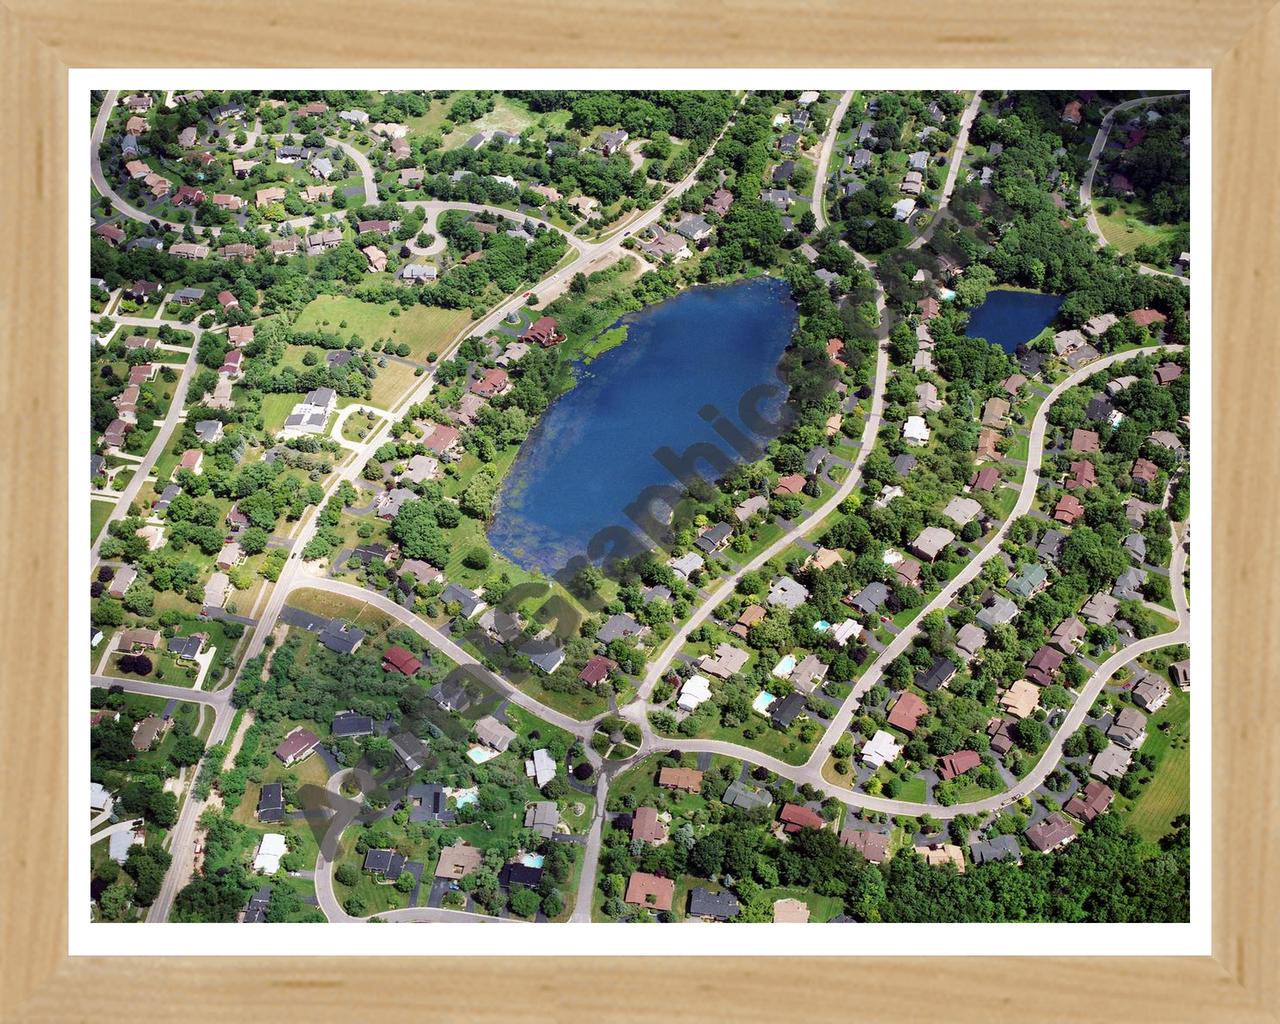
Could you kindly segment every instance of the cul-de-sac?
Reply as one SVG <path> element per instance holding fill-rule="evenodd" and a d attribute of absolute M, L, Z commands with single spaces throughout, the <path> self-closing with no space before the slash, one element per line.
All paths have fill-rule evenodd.
<path fill-rule="evenodd" d="M 1186 922 L 1190 905 L 1191 116 L 1187 92 L 796 90 L 776 91 L 121 90 L 92 93 L 88 286 L 90 563 L 89 720 L 90 908 L 94 922 L 535 923 Z"/>

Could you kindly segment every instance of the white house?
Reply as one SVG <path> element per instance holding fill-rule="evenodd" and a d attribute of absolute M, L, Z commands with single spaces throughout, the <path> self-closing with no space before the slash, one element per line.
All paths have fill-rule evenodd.
<path fill-rule="evenodd" d="M 681 688 L 678 705 L 683 710 L 691 712 L 711 697 L 710 682 L 706 677 L 699 675 L 694 675 L 687 680 Z"/>
<path fill-rule="evenodd" d="M 902 749 L 901 745 L 896 742 L 891 734 L 884 730 L 879 730 L 874 735 L 863 747 L 860 756 L 862 763 L 878 768 L 897 759 Z"/>
<path fill-rule="evenodd" d="M 264 835 L 256 853 L 253 867 L 255 872 L 266 874 L 274 874 L 279 870 L 281 857 L 288 851 L 285 836 L 277 833 L 269 833 Z"/>
<path fill-rule="evenodd" d="M 909 444 L 915 446 L 922 446 L 928 443 L 930 436 L 930 430 L 922 416 L 909 416 L 903 426 L 902 433 L 904 440 Z"/>

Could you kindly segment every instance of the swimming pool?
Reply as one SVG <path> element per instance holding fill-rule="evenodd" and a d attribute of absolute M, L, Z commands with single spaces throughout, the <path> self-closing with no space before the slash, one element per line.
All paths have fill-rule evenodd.
<path fill-rule="evenodd" d="M 822 633 L 826 632 L 827 630 L 831 628 L 831 623 L 825 620 L 820 620 L 814 624 L 813 628 L 815 632 Z"/>
<path fill-rule="evenodd" d="M 793 654 L 786 654 L 779 662 L 772 671 L 773 676 L 779 678 L 788 678 L 796 666 L 797 660 Z"/>
<path fill-rule="evenodd" d="M 533 868 L 543 868 L 545 857 L 541 854 L 533 853 L 523 853 L 518 859 L 521 864 Z"/>
<path fill-rule="evenodd" d="M 446 794 L 454 797 L 456 806 L 459 808 L 478 803 L 478 787 L 471 787 L 466 789 L 460 789 L 446 790 Z"/>
<path fill-rule="evenodd" d="M 752 704 L 753 710 L 762 715 L 767 715 L 768 709 L 775 701 L 776 697 L 766 691 L 762 691 L 754 700 Z"/>
<path fill-rule="evenodd" d="M 472 746 L 467 753 L 467 757 L 477 764 L 482 764 L 490 760 L 499 756 L 499 752 L 493 750 L 489 748 L 480 746 Z"/>

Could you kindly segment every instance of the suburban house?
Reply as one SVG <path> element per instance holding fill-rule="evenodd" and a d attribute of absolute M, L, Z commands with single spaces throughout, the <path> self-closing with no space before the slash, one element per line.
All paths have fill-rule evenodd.
<path fill-rule="evenodd" d="M 1044 853 L 1055 851 L 1064 847 L 1077 838 L 1074 829 L 1060 813 L 1055 812 L 1030 827 L 1024 833 L 1030 845 L 1039 852 Z"/>
<path fill-rule="evenodd" d="M 877 769 L 896 760 L 901 753 L 902 747 L 888 731 L 878 730 L 864 745 L 860 753 L 860 759 L 863 764 Z"/>
<path fill-rule="evenodd" d="M 660 787 L 692 793 L 700 793 L 703 777 L 703 772 L 692 769 L 677 767 L 663 766 L 659 772 L 658 783 Z"/>
<path fill-rule="evenodd" d="M 478 741 L 482 744 L 500 753 L 505 752 L 516 735 L 510 727 L 499 721 L 491 715 L 486 715 L 475 722 L 473 729 Z"/>
<path fill-rule="evenodd" d="M 1106 733 L 1107 737 L 1128 750 L 1138 750 L 1146 739 L 1146 716 L 1137 708 L 1125 707 L 1117 714 L 1111 726 Z"/>
<path fill-rule="evenodd" d="M 1114 799 L 1114 792 L 1101 781 L 1089 780 L 1066 804 L 1064 809 L 1067 813 L 1087 823 L 1106 811 Z"/>
<path fill-rule="evenodd" d="M 647 873 L 638 871 L 631 874 L 625 891 L 624 902 L 650 910 L 663 911 L 671 911 L 674 896 L 675 884 L 673 880 Z"/>
<path fill-rule="evenodd" d="M 914 555 L 931 563 L 935 561 L 941 554 L 955 539 L 955 535 L 949 530 L 939 527 L 927 527 L 907 546 Z"/>
<path fill-rule="evenodd" d="M 840 836 L 840 843 L 857 851 L 870 863 L 879 864 L 888 858 L 891 837 L 889 833 L 868 829 L 846 827 Z"/>
<path fill-rule="evenodd" d="M 289 767 L 303 760 L 311 754 L 320 743 L 319 738 L 307 728 L 298 727 L 291 731 L 274 751 L 275 756 L 281 760 L 285 767 Z"/>
<path fill-rule="evenodd" d="M 909 691 L 904 691 L 895 703 L 887 716 L 887 724 L 906 733 L 913 733 L 917 727 L 920 719 L 929 715 L 929 708 L 921 698 Z"/>
<path fill-rule="evenodd" d="M 1001 708 L 1013 717 L 1020 720 L 1025 718 L 1034 712 L 1039 703 L 1039 690 L 1036 685 L 1025 679 L 1020 679 L 1013 683 L 999 698 L 998 703 Z"/>

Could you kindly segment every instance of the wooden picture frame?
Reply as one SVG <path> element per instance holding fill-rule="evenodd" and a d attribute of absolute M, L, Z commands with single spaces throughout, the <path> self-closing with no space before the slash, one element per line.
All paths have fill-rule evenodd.
<path fill-rule="evenodd" d="M 917 0 L 895 6 L 816 0 L 794 8 L 658 3 L 623 10 L 569 0 L 515 12 L 505 5 L 472 4 L 450 10 L 397 2 L 256 4 L 235 0 L 198 8 L 164 2 L 141 8 L 50 0 L 10 0 L 0 9 L 5 153 L 2 214 L 7 257 L 1 278 L 0 483 L 6 575 L 0 615 L 6 726 L 0 749 L 1 1002 L 6 1020 L 214 1019 L 232 1010 L 316 1021 L 347 1019 L 353 1002 L 371 1017 L 470 1021 L 784 1020 L 793 1017 L 989 1019 L 993 1012 L 1027 1020 L 1270 1021 L 1280 1013 L 1275 928 L 1280 909 L 1273 871 L 1280 772 L 1270 660 L 1277 593 L 1276 542 L 1264 527 L 1274 493 L 1277 367 L 1270 335 L 1280 318 L 1280 291 L 1268 279 L 1280 261 L 1280 232 L 1269 180 L 1280 162 L 1273 101 L 1280 92 L 1280 9 L 1267 0 L 1236 0 L 1207 7 L 1187 0 L 1019 6 L 984 0 L 946 7 Z M 1084 939 L 1078 957 L 996 962 L 956 957 L 911 962 L 866 957 L 746 964 L 725 958 L 361 960 L 348 969 L 335 958 L 69 958 L 66 891 L 67 515 L 62 496 L 75 500 L 77 480 L 67 469 L 67 187 L 84 179 L 67 164 L 67 69 L 76 66 L 466 66 L 527 61 L 542 66 L 581 67 L 609 61 L 665 66 L 1213 67 L 1215 469 L 1218 497 L 1212 559 L 1222 568 L 1214 582 L 1213 956 L 1195 958 L 1091 958 Z"/>

